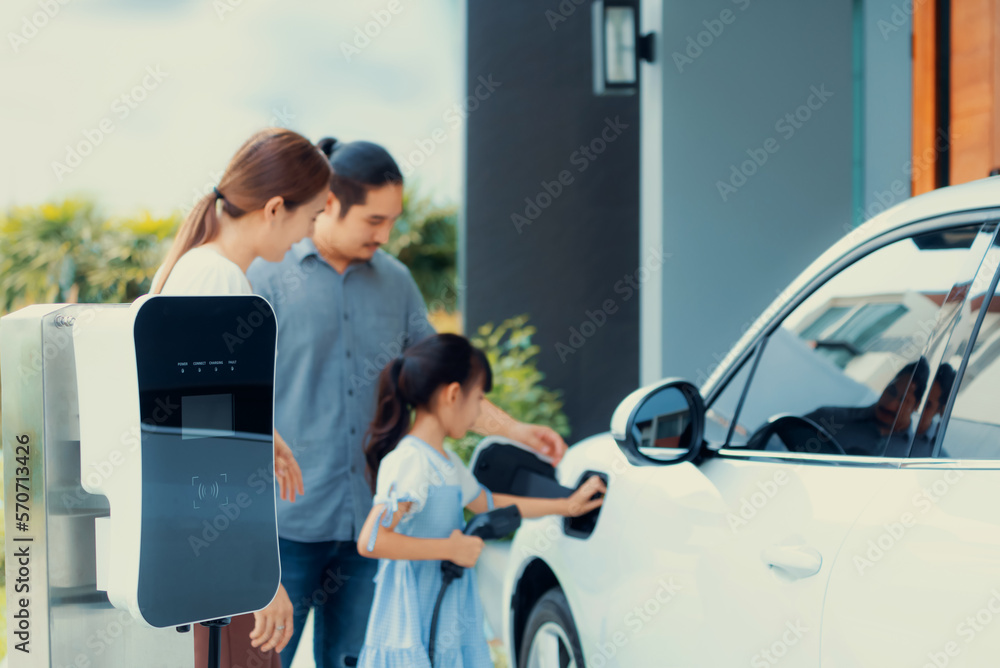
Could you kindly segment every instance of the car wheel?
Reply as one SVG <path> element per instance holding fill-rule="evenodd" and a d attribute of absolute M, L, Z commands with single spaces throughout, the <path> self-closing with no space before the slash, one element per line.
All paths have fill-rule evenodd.
<path fill-rule="evenodd" d="M 567 600 L 562 591 L 558 589 L 552 589 L 542 596 L 536 603 L 528 617 L 520 653 L 519 668 L 584 668 L 583 654 Z"/>

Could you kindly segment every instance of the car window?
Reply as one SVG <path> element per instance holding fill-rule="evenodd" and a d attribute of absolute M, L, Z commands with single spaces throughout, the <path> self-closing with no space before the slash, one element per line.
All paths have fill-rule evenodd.
<path fill-rule="evenodd" d="M 917 419 L 915 412 L 925 396 L 932 366 L 927 359 L 929 341 L 938 330 L 952 325 L 966 299 L 960 283 L 975 272 L 978 262 L 970 251 L 980 226 L 975 225 L 903 239 L 875 250 L 841 270 L 798 305 L 768 337 L 758 365 L 751 378 L 730 446 L 811 453 L 906 457 Z M 979 260 L 986 249 L 976 246 Z"/>
<path fill-rule="evenodd" d="M 963 344 L 970 336 L 960 339 L 955 351 L 937 373 L 922 414 L 911 456 L 916 457 L 936 456 L 942 458 L 973 460 L 1000 460 L 1000 369 L 1000 298 L 993 289 L 973 290 L 967 308 L 974 309 L 976 316 L 985 308 L 964 371 L 961 367 Z M 948 396 L 956 381 L 957 371 L 962 373 L 944 435 L 940 443 L 936 443 L 937 432 Z M 996 263 L 985 262 L 982 278 L 990 283 Z"/>
<path fill-rule="evenodd" d="M 735 438 L 745 442 L 749 436 L 741 425 L 732 425 L 733 417 L 737 411 L 739 401 L 743 394 L 749 375 L 749 371 L 753 364 L 754 354 L 750 354 L 744 361 L 739 369 L 730 380 L 706 412 L 704 440 L 711 446 L 721 446 L 725 444 L 731 428 L 733 429 Z"/>

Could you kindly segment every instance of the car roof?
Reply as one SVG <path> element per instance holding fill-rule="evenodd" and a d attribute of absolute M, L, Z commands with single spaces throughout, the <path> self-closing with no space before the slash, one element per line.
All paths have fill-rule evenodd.
<path fill-rule="evenodd" d="M 732 364 L 758 336 L 763 328 L 818 274 L 855 248 L 883 235 L 938 216 L 1000 207 L 1000 175 L 958 185 L 941 188 L 906 200 L 869 220 L 849 232 L 822 254 L 791 282 L 764 311 L 733 347 L 702 386 L 702 395 L 706 397 L 722 379 Z"/>
<path fill-rule="evenodd" d="M 906 200 L 884 212 L 875 216 L 848 234 L 830 249 L 831 252 L 840 249 L 842 254 L 848 248 L 840 248 L 847 242 L 848 247 L 859 245 L 880 235 L 919 221 L 946 214 L 1000 207 L 1000 176 L 995 176 L 959 185 L 941 188 Z"/>

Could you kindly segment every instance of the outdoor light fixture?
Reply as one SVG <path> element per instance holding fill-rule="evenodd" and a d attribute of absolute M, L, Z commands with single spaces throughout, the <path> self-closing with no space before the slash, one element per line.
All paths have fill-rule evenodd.
<path fill-rule="evenodd" d="M 653 61 L 653 34 L 639 35 L 638 28 L 637 5 L 620 0 L 595 0 L 592 6 L 592 26 L 594 89 L 595 95 L 631 95 L 637 91 L 639 60 Z"/>

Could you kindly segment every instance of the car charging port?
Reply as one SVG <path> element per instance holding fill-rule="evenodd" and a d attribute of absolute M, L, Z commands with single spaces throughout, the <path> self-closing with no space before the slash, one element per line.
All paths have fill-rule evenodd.
<path fill-rule="evenodd" d="M 563 523 L 563 530 L 566 535 L 574 538 L 583 539 L 588 539 L 596 527 L 598 519 L 602 506 L 578 517 L 565 517 Z M 595 475 L 601 478 L 607 487 L 609 481 L 608 474 L 601 472 L 589 470 L 581 475 L 577 483 L 576 488 L 582 485 L 586 480 Z M 603 495 L 597 494 L 594 499 Z"/>
<path fill-rule="evenodd" d="M 567 498 L 593 475 L 598 475 L 607 486 L 609 478 L 606 473 L 589 470 L 582 474 L 573 488 L 563 486 L 558 482 L 555 470 L 549 462 L 525 446 L 502 438 L 490 437 L 481 441 L 472 457 L 471 469 L 477 480 L 492 492 L 520 496 L 540 498 Z M 564 518 L 563 530 L 566 535 L 580 539 L 587 539 L 595 529 L 600 511 L 600 507 L 584 515 L 572 518 Z"/>

